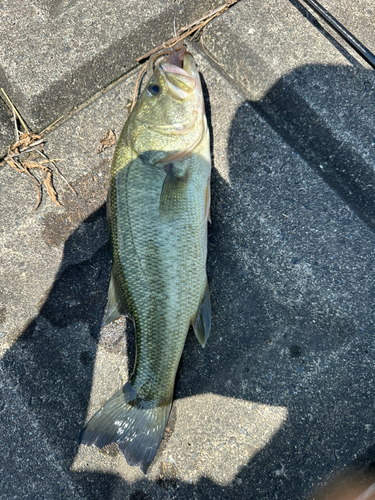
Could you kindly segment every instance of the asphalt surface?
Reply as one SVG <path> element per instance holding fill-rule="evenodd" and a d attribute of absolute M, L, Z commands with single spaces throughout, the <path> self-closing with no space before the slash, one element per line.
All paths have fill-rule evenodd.
<path fill-rule="evenodd" d="M 105 213 L 106 190 L 113 147 L 98 154 L 94 151 L 107 130 L 120 134 L 139 69 L 134 70 L 104 91 L 95 95 L 89 82 L 87 105 L 69 115 L 47 137 L 46 154 L 63 160 L 58 165 L 78 194 L 74 195 L 62 180 L 55 180 L 62 207 L 55 206 L 46 196 L 35 213 L 36 191 L 30 180 L 5 166 L 0 169 L 1 252 L 0 323 L 0 447 L 0 499 L 238 499 L 343 499 L 354 499 L 375 481 L 374 405 L 375 205 L 375 81 L 374 72 L 324 24 L 299 2 L 285 0 L 263 4 L 242 0 L 206 28 L 200 41 L 189 45 L 202 71 L 208 119 L 212 134 L 212 200 L 207 269 L 211 292 L 213 321 L 211 337 L 203 350 L 190 331 L 177 376 L 175 400 L 164 440 L 147 476 L 137 468 L 129 467 L 115 445 L 103 450 L 77 446 L 77 436 L 85 421 L 127 378 L 133 362 L 134 342 L 131 326 L 124 318 L 100 330 L 106 302 L 111 260 Z M 368 4 L 360 1 L 349 17 L 342 1 L 331 2 L 335 13 L 365 43 L 375 14 Z M 82 2 L 29 3 L 49 15 L 72 14 L 88 5 Z M 80 101 L 73 88 L 65 113 Z M 121 2 L 107 2 L 114 13 Z M 124 68 L 135 64 L 124 57 Z"/>

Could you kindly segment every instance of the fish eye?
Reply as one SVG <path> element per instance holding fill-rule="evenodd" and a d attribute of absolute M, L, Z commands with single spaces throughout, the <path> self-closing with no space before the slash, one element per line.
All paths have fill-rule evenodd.
<path fill-rule="evenodd" d="M 149 95 L 152 96 L 156 96 L 160 91 L 161 90 L 159 85 L 155 84 L 150 84 L 147 89 Z"/>

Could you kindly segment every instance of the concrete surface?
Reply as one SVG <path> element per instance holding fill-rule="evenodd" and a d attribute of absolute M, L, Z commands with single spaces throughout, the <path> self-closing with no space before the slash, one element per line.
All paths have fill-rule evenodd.
<path fill-rule="evenodd" d="M 178 29 L 194 21 L 221 3 L 216 0 L 196 0 L 192 1 L 154 0 L 150 9 L 148 0 L 51 0 L 47 2 L 42 0 L 3 0 L 0 5 L 0 86 L 4 88 L 26 122 L 34 130 L 41 130 L 137 65 L 135 59 L 173 36 L 174 28 Z"/>
<path fill-rule="evenodd" d="M 7 149 L 11 142 L 15 142 L 14 127 L 12 124 L 12 115 L 8 108 L 2 100 L 0 100 L 0 155 L 7 153 Z"/>
<path fill-rule="evenodd" d="M 375 40 L 373 35 L 375 20 L 375 7 L 373 3 L 368 1 L 350 2 L 349 3 L 344 0 L 321 0 L 321 4 L 325 8 L 343 25 L 366 46 L 371 52 L 375 53 Z"/>
<path fill-rule="evenodd" d="M 298 10 L 291 2 L 259 3 L 253 0 L 245 0 L 234 6 L 227 14 L 214 21 L 205 31 L 202 42 L 205 49 L 244 89 L 254 108 L 298 154 L 302 156 L 371 228 L 375 230 L 375 153 L 374 118 L 371 112 L 375 96 L 374 71 L 367 69 L 367 64 L 351 49 L 337 44 L 336 40 L 324 31 L 317 29 L 307 12 Z"/>
<path fill-rule="evenodd" d="M 374 284 L 373 157 L 374 75 L 349 53 L 350 61 L 319 30 L 316 38 L 303 38 L 312 25 L 297 9 L 274 32 L 252 3 L 243 1 L 206 29 L 202 45 L 221 66 L 212 61 L 198 44 L 192 47 L 204 77 L 207 111 L 213 133 L 212 222 L 209 231 L 208 273 L 212 297 L 213 329 L 205 350 L 201 348 L 192 333 L 188 336 L 177 378 L 175 401 L 165 438 L 148 475 L 128 466 L 115 445 L 103 450 L 77 446 L 77 436 L 84 421 L 128 376 L 134 353 L 132 330 L 124 318 L 100 331 L 109 281 L 110 257 L 104 207 L 108 174 L 113 148 L 94 154 L 99 141 L 110 128 L 118 135 L 125 120 L 126 99 L 131 96 L 137 74 L 133 74 L 48 134 L 48 155 L 66 160 L 59 166 L 79 194 L 76 198 L 61 181 L 56 182 L 63 207 L 59 208 L 46 198 L 37 213 L 32 212 L 36 197 L 33 184 L 6 166 L 0 170 L 2 224 L 0 230 L 1 273 L 0 302 L 1 359 L 0 363 L 1 421 L 0 445 L 2 449 L 0 499 L 237 499 L 323 500 L 322 486 L 356 481 L 357 492 L 375 481 L 374 408 Z M 247 21 L 248 27 L 266 25 L 261 39 L 252 42 L 252 62 L 242 56 L 250 46 L 250 32 L 237 44 L 238 36 Z M 275 62 L 272 44 L 283 41 L 287 21 L 298 50 L 286 45 L 283 58 Z M 252 94 L 251 74 L 262 74 Z M 261 40 L 268 40 L 269 49 L 265 50 Z M 298 59 L 303 46 L 307 57 Z M 237 61 L 235 73 L 229 59 Z"/>

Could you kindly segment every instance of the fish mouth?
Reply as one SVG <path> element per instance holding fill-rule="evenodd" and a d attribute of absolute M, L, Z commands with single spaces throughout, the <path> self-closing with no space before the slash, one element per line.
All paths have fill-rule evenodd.
<path fill-rule="evenodd" d="M 186 47 L 184 45 L 183 47 L 172 52 L 167 59 L 167 60 L 160 65 L 160 70 L 164 77 L 169 91 L 176 99 L 185 99 L 189 97 L 192 92 L 197 88 L 197 77 L 198 73 L 194 75 L 194 71 L 195 65 L 192 54 L 186 51 Z"/>
<path fill-rule="evenodd" d="M 187 122 L 183 123 L 174 123 L 173 125 L 155 126 L 151 128 L 153 130 L 163 134 L 173 134 L 180 137 L 186 146 L 179 151 L 173 152 L 162 159 L 158 163 L 168 163 L 181 160 L 188 156 L 200 143 L 207 133 L 207 124 L 204 111 L 204 105 L 203 94 L 198 70 L 192 54 L 186 50 L 186 45 L 179 48 L 177 46 L 174 51 L 169 53 L 168 57 L 164 61 L 159 64 L 158 69 L 163 77 L 167 87 L 168 92 L 175 98 L 179 100 L 183 100 L 194 95 L 195 104 L 187 117 Z M 198 125 L 196 132 L 193 129 Z"/>

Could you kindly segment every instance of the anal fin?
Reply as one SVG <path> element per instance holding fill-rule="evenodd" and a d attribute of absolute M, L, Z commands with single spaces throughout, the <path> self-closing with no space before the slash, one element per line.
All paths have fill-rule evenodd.
<path fill-rule="evenodd" d="M 204 348 L 208 338 L 211 330 L 211 313 L 210 296 L 208 282 L 206 278 L 206 285 L 202 300 L 200 305 L 195 319 L 192 323 L 193 328 L 196 336 L 202 346 Z"/>
<path fill-rule="evenodd" d="M 108 301 L 106 315 L 103 321 L 102 326 L 104 326 L 115 320 L 121 316 L 127 314 L 126 309 L 123 303 L 120 292 L 118 287 L 112 270 L 111 276 L 108 293 Z"/>

